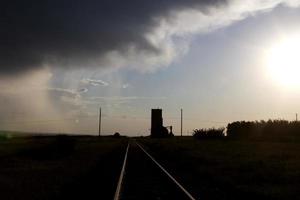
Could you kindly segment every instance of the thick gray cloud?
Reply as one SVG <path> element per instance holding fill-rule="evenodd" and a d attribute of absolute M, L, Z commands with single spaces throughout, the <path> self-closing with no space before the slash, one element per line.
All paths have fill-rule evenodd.
<path fill-rule="evenodd" d="M 1 20 L 3 23 L 1 29 L 0 64 L 2 72 L 9 72 L 22 71 L 34 67 L 39 67 L 43 64 L 49 63 L 64 66 L 72 66 L 97 65 L 99 58 L 109 51 L 126 51 L 127 46 L 134 45 L 136 48 L 148 51 L 159 51 L 144 38 L 144 34 L 150 31 L 156 25 L 154 18 L 169 15 L 171 10 L 203 4 L 208 4 L 204 1 L 197 1 L 193 0 L 187 1 L 173 1 L 169 0 L 161 1 L 142 1 L 138 0 L 126 1 L 113 0 L 105 1 L 87 0 L 83 1 L 49 0 L 42 1 L 31 0 L 29 1 L 8 1 L 1 5 Z M 216 1 L 208 1 L 214 3 Z"/>
<path fill-rule="evenodd" d="M 9 0 L 1 3 L 0 16 L 1 25 L 0 34 L 1 41 L 0 50 L 0 74 L 13 74 L 20 73 L 45 66 L 52 66 L 68 68 L 77 67 L 105 67 L 109 65 L 126 65 L 128 60 L 132 63 L 139 64 L 141 60 L 147 60 L 146 64 L 152 65 L 159 64 L 167 64 L 175 58 L 174 42 L 171 36 L 202 31 L 212 27 L 224 26 L 242 18 L 249 13 L 271 8 L 281 3 L 287 3 L 292 6 L 298 5 L 299 1 L 287 0 L 267 0 L 262 1 L 258 0 L 248 1 L 224 0 L 134 0 L 127 1 L 121 0 L 74 0 L 70 1 L 64 0 L 37 0 L 19 1 Z M 189 21 L 191 12 L 195 14 L 194 22 Z M 242 4 L 250 4 L 245 8 Z M 120 61 L 112 64 L 112 60 Z M 185 18 L 190 23 L 185 23 Z"/>

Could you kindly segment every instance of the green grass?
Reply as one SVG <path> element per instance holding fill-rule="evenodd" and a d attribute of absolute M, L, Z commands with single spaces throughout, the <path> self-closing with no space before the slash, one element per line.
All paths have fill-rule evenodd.
<path fill-rule="evenodd" d="M 113 194 L 121 166 L 127 142 L 127 138 L 119 138 L 117 139 L 105 137 L 98 138 L 94 137 L 41 136 L 37 137 L 15 137 L 8 139 L 0 140 L 0 193 L 2 199 L 66 199 L 79 199 L 90 198 L 94 196 L 98 198 L 111 199 Z"/>
<path fill-rule="evenodd" d="M 278 141 L 254 140 L 196 140 L 191 137 L 175 138 L 166 139 L 142 139 L 141 141 L 165 167 L 190 189 L 195 196 L 205 199 L 251 199 L 255 198 L 274 199 L 300 199 L 300 142 L 292 141 L 286 141 L 282 142 Z"/>

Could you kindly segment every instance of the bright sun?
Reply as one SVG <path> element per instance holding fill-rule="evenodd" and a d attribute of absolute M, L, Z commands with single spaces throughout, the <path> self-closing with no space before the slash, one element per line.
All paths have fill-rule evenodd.
<path fill-rule="evenodd" d="M 300 88 L 300 36 L 298 37 L 291 37 L 284 39 L 280 41 L 270 49 L 267 53 L 267 63 L 269 74 L 275 81 L 286 87 L 291 88 Z"/>

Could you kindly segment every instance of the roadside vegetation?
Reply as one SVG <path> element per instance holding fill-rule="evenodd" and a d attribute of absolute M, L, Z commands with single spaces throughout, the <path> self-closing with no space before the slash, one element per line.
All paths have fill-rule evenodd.
<path fill-rule="evenodd" d="M 291 137 L 284 140 L 268 139 L 232 139 L 228 138 L 224 139 L 200 140 L 193 137 L 175 137 L 167 139 L 140 139 L 140 141 L 153 155 L 160 162 L 190 191 L 199 199 L 249 199 L 253 200 L 254 198 L 261 199 L 299 199 L 300 195 L 300 140 L 295 140 Z"/>
<path fill-rule="evenodd" d="M 209 129 L 197 129 L 193 130 L 193 137 L 199 139 L 217 139 L 224 138 L 225 136 L 225 128 L 211 128 Z"/>
<path fill-rule="evenodd" d="M 100 137 L 78 136 L 67 136 L 62 135 L 58 136 L 38 136 L 16 137 L 7 138 L 3 136 L 0 140 L 0 189 L 1 199 L 21 199 L 25 200 L 56 199 L 90 199 L 94 198 L 103 199 L 112 199 L 114 194 L 117 181 L 121 167 L 123 158 L 127 143 L 127 138 Z"/>

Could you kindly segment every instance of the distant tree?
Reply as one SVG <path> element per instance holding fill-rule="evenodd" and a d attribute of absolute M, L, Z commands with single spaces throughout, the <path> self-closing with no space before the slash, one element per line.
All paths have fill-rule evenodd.
<path fill-rule="evenodd" d="M 292 121 L 292 122 L 285 120 L 270 120 L 266 121 L 260 120 L 262 121 L 248 121 L 250 122 L 243 121 L 239 121 L 228 124 L 227 129 L 227 136 L 230 138 L 273 138 L 294 137 L 299 137 L 300 135 L 300 122 L 296 121 Z"/>

